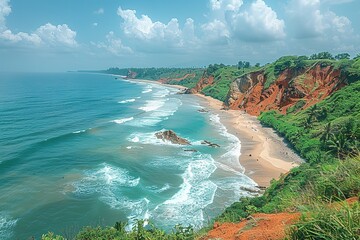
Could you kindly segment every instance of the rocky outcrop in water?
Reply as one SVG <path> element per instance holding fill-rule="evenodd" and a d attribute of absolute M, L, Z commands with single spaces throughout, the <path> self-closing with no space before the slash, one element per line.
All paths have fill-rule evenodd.
<path fill-rule="evenodd" d="M 202 145 L 206 145 L 210 147 L 219 147 L 221 146 L 215 143 L 210 142 L 210 141 L 205 140 L 201 142 Z"/>
<path fill-rule="evenodd" d="M 177 135 L 174 131 L 170 130 L 167 130 L 162 132 L 158 132 L 154 135 L 159 139 L 160 139 L 164 141 L 169 141 L 174 144 L 185 145 L 191 145 L 191 143 L 187 140 L 178 136 Z"/>

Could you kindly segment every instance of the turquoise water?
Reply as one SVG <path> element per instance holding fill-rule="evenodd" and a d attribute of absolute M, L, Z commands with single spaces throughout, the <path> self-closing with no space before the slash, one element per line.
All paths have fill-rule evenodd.
<path fill-rule="evenodd" d="M 42 233 L 53 231 L 59 234 L 71 235 L 85 225 L 112 225 L 117 221 L 129 221 L 129 228 L 136 219 L 149 219 L 158 226 L 168 229 L 179 223 L 200 227 L 226 207 L 246 194 L 239 186 L 253 187 L 255 183 L 243 174 L 243 170 L 238 162 L 240 143 L 236 137 L 228 133 L 216 114 L 197 112 L 201 107 L 199 100 L 195 96 L 178 94 L 176 89 L 158 85 L 120 80 L 108 75 L 69 73 L 45 74 L 0 74 L 0 239 L 25 239 L 31 236 L 39 237 Z M 170 129 L 191 142 L 192 146 L 186 147 L 163 142 L 154 136 L 155 132 Z M 221 148 L 212 148 L 200 144 L 203 139 L 219 144 Z M 190 152 L 183 149 L 195 149 L 199 152 Z"/>

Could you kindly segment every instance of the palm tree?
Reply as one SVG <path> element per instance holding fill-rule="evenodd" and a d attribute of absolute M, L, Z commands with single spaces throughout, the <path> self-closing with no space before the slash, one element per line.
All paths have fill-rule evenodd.
<path fill-rule="evenodd" d="M 327 147 L 331 153 L 336 153 L 338 158 L 341 159 L 345 156 L 347 155 L 346 152 L 347 148 L 348 150 L 349 141 L 345 135 L 341 132 L 336 135 L 332 133 L 329 140 L 327 142 Z"/>
<path fill-rule="evenodd" d="M 320 138 L 320 140 L 323 144 L 324 143 L 328 140 L 329 140 L 329 139 L 331 135 L 331 122 L 329 122 L 325 127 L 323 132 Z"/>

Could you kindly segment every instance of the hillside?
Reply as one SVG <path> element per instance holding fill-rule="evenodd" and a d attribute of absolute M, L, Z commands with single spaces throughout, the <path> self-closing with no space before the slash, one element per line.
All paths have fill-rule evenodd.
<path fill-rule="evenodd" d="M 289 143 L 307 162 L 276 179 L 271 184 L 261 196 L 241 199 L 229 207 L 207 227 L 197 232 L 191 227 L 175 226 L 171 233 L 166 233 L 152 225 L 145 229 L 141 220 L 130 232 L 125 232 L 125 223 L 116 223 L 115 227 L 99 228 L 86 228 L 77 234 L 76 239 L 240 239 L 360 239 L 360 159 L 359 155 L 360 123 L 360 58 L 351 59 L 318 59 L 315 54 L 313 58 L 292 56 L 280 58 L 273 63 L 261 66 L 243 68 L 214 64 L 205 69 L 110 69 L 106 73 L 125 75 L 129 78 L 134 78 L 156 80 L 163 83 L 182 85 L 188 87 L 187 93 L 201 93 L 223 101 L 225 108 L 243 110 L 258 117 L 262 124 L 273 128 L 286 139 Z M 64 239 L 48 233 L 42 239 Z"/>
<path fill-rule="evenodd" d="M 286 56 L 280 58 L 273 63 L 262 66 L 240 68 L 237 66 L 226 66 L 222 64 L 209 65 L 207 69 L 177 68 L 136 68 L 124 69 L 112 68 L 103 72 L 107 73 L 124 75 L 129 78 L 138 79 L 156 80 L 162 83 L 181 85 L 189 88 L 188 93 L 200 93 L 217 99 L 224 102 L 224 107 L 230 109 L 243 110 L 252 115 L 258 116 L 262 112 L 274 110 L 282 114 L 289 112 L 295 112 L 302 109 L 306 109 L 323 100 L 338 90 L 360 78 L 360 58 L 354 59 L 319 59 L 309 58 L 305 56 Z"/>

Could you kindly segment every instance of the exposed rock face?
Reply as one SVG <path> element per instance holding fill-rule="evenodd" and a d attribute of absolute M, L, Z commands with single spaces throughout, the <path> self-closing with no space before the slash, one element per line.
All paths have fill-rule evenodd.
<path fill-rule="evenodd" d="M 207 74 L 205 70 L 202 77 L 199 81 L 194 88 L 189 89 L 187 92 L 188 93 L 193 94 L 201 92 L 201 90 L 207 86 L 212 85 L 214 81 L 214 77 L 212 76 L 207 76 Z"/>
<path fill-rule="evenodd" d="M 191 143 L 187 140 L 178 136 L 177 135 L 174 131 L 170 130 L 167 130 L 162 132 L 158 132 L 154 135 L 159 139 L 162 139 L 164 141 L 169 141 L 174 144 L 185 145 L 191 145 Z"/>
<path fill-rule="evenodd" d="M 277 110 L 285 115 L 288 108 L 294 106 L 297 102 L 301 100 L 305 102 L 303 109 L 307 108 L 322 100 L 345 85 L 343 82 L 344 78 L 341 74 L 340 70 L 330 66 L 323 67 L 319 64 L 305 70 L 299 71 L 292 69 L 287 69 L 281 73 L 275 81 L 267 89 L 263 88 L 266 81 L 266 77 L 263 71 L 253 72 L 235 80 L 231 85 L 225 104 L 231 109 L 238 109 L 243 110 L 252 115 L 259 115 L 262 111 Z"/>

